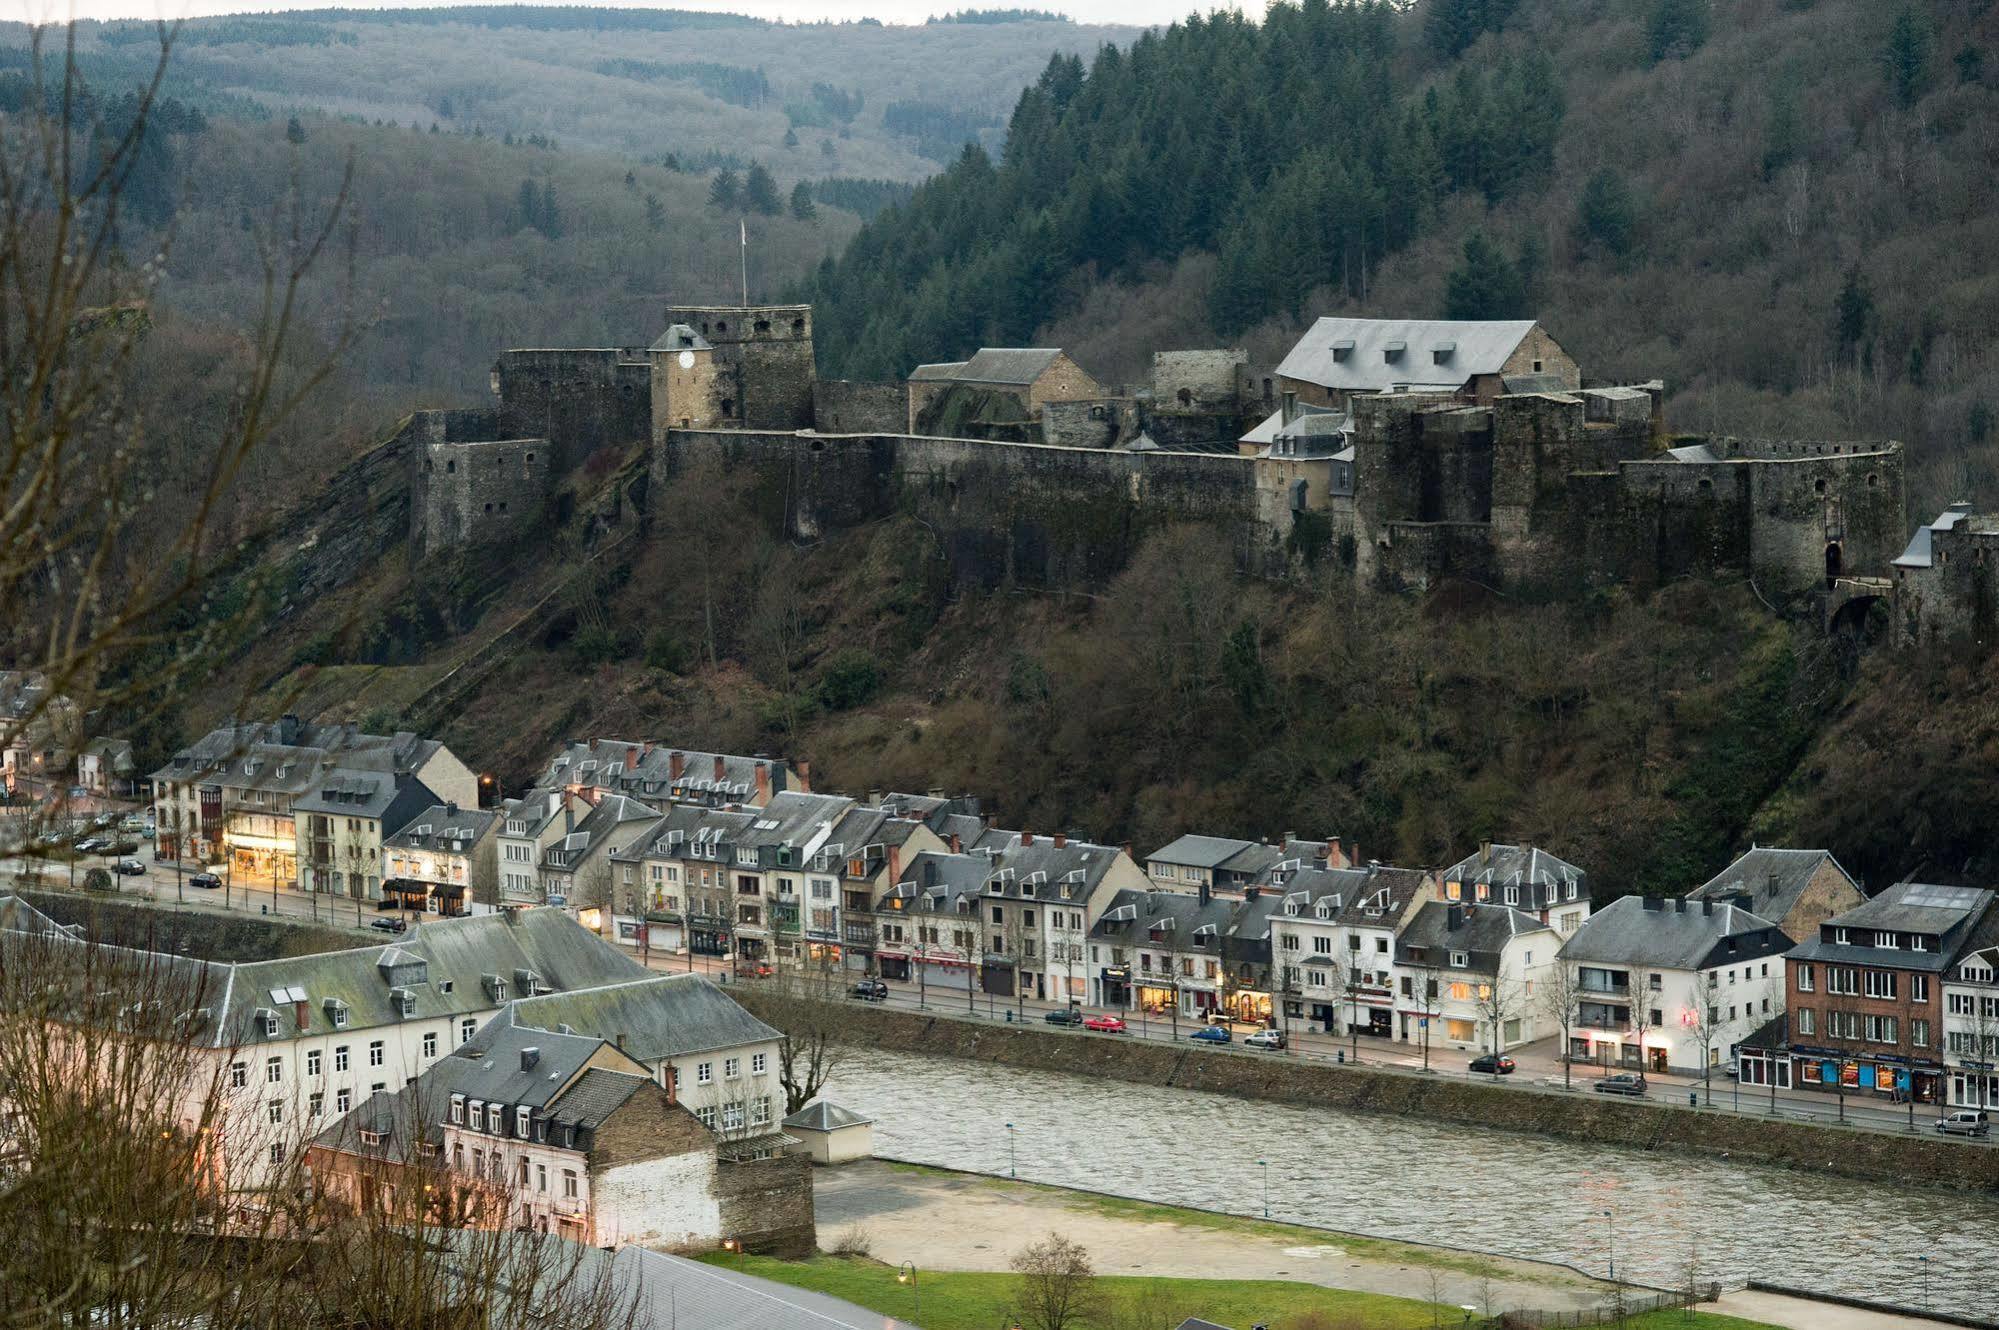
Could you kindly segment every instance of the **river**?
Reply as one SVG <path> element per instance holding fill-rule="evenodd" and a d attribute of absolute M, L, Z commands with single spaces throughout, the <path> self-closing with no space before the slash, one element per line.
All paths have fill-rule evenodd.
<path fill-rule="evenodd" d="M 1253 1215 L 1261 1213 L 1266 1172 L 1270 1218 L 1344 1231 L 1566 1263 L 1603 1276 L 1614 1254 L 1619 1277 L 1668 1287 L 1684 1283 L 1691 1252 L 1703 1279 L 1760 1279 L 1804 1289 L 1977 1315 L 1990 1314 L 1991 1196 L 1933 1191 L 1502 1132 L 868 1049 L 847 1051 L 828 1089 L 830 1099 L 875 1119 L 875 1150 L 882 1156 L 1004 1176 L 1009 1169 L 1009 1121 L 1019 1178 L 1159 1202 Z"/>

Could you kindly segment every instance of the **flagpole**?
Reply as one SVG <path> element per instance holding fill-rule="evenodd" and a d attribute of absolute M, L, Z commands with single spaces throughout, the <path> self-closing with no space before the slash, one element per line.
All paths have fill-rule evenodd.
<path fill-rule="evenodd" d="M 747 287 L 747 242 L 746 219 L 739 219 L 741 247 L 741 267 L 742 303 L 744 308 L 748 308 Z"/>

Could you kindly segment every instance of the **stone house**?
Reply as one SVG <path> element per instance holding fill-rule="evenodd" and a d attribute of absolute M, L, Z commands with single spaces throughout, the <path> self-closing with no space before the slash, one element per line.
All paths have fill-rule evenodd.
<path fill-rule="evenodd" d="M 1891 886 L 1869 900 L 1822 923 L 1816 936 L 1804 940 L 1786 957 L 1792 1084 L 1808 1089 L 1937 1103 L 1945 1093 L 1943 981 L 1979 932 L 1995 894 L 1985 889 L 1904 882 Z"/>
<path fill-rule="evenodd" d="M 1907 644 L 1931 645 L 1960 640 L 1982 647 L 1991 642 L 1999 628 L 1999 515 L 1974 513 L 1969 503 L 1954 503 L 1934 521 L 1917 529 L 1902 554 L 1893 560 L 1890 570 L 1894 624 L 1898 639 Z"/>
<path fill-rule="evenodd" d="M 604 794 L 576 820 L 572 829 L 547 843 L 541 854 L 538 877 L 543 898 L 553 904 L 559 900 L 578 912 L 579 920 L 594 932 L 609 934 L 616 904 L 616 875 L 611 856 L 659 818 L 658 808 L 620 794 Z"/>
<path fill-rule="evenodd" d="M 1283 883 L 1280 909 L 1273 923 L 1276 933 L 1275 953 L 1287 1018 L 1328 1033 L 1344 1035 L 1357 1028 L 1360 1033 L 1383 1038 L 1394 1037 L 1397 981 L 1395 940 L 1417 910 L 1440 895 L 1436 878 L 1426 871 L 1373 865 L 1357 868 L 1307 868 Z"/>
<path fill-rule="evenodd" d="M 1753 913 L 1774 922 L 1789 938 L 1802 941 L 1817 937 L 1824 921 L 1858 907 L 1867 899 L 1861 885 L 1827 850 L 1791 849 L 1753 846 L 1713 878 L 1687 894 L 1688 900 L 1737 901 Z"/>
<path fill-rule="evenodd" d="M 384 849 L 387 839 L 410 823 L 422 810 L 438 805 L 440 797 L 411 774 L 335 767 L 325 770 L 311 787 L 293 801 L 296 879 L 303 890 L 371 901 L 384 901 Z M 415 908 L 426 906 L 428 890 L 415 896 Z M 411 893 L 403 892 L 402 901 L 409 904 Z"/>
<path fill-rule="evenodd" d="M 809 766 L 781 759 L 680 750 L 647 741 L 593 739 L 586 742 L 568 741 L 534 782 L 537 789 L 561 789 L 594 803 L 603 793 L 619 793 L 653 803 L 691 803 L 714 807 L 733 805 L 759 807 L 784 790 L 810 791 Z"/>
<path fill-rule="evenodd" d="M 101 796 L 125 796 L 134 791 L 136 769 L 132 744 L 127 739 L 99 738 L 88 742 L 77 754 L 76 783 L 90 793 Z"/>
<path fill-rule="evenodd" d="M 1535 321 L 1386 320 L 1322 317 L 1295 344 L 1276 368 L 1277 387 L 1288 419 L 1299 404 L 1345 410 L 1357 395 L 1410 392 L 1447 392 L 1485 403 L 1507 390 L 1507 379 L 1532 379 L 1534 390 L 1581 388 L 1581 373 L 1575 361 Z"/>
<path fill-rule="evenodd" d="M 1785 994 L 1785 955 L 1793 943 L 1778 925 L 1731 900 L 1623 896 L 1592 915 L 1562 946 L 1561 963 L 1572 970 L 1579 995 L 1569 1034 L 1569 1056 L 1611 1067 L 1691 1075 L 1733 1064 L 1735 1048 L 1782 1010 Z"/>
<path fill-rule="evenodd" d="M 1579 868 L 1536 846 L 1487 843 L 1482 843 L 1478 852 L 1444 870 L 1440 875 L 1443 900 L 1501 904 L 1524 911 L 1556 929 L 1563 938 L 1571 937 L 1590 915 L 1591 903 L 1587 877 Z"/>
<path fill-rule="evenodd" d="M 401 894 L 412 907 L 442 914 L 470 913 L 474 905 L 491 908 L 501 903 L 498 861 L 499 834 L 506 816 L 502 810 L 466 809 L 447 803 L 431 805 L 415 815 L 400 831 L 384 840 L 382 869 L 385 888 L 392 894 Z"/>
<path fill-rule="evenodd" d="M 1484 1053 L 1504 1051 L 1539 1038 L 1544 1024 L 1537 988 L 1562 943 L 1556 931 L 1533 915 L 1507 905 L 1431 901 L 1420 906 L 1397 938 L 1398 1038 L 1405 1042 Z"/>
<path fill-rule="evenodd" d="M 970 438 L 959 415 L 977 399 L 1009 399 L 1013 406 L 1012 418 L 1024 424 L 1039 420 L 1043 406 L 1049 402 L 1107 398 L 1106 391 L 1060 348 L 982 348 L 968 361 L 921 365 L 908 378 L 908 432 Z"/>
<path fill-rule="evenodd" d="M 1353 866 L 1358 847 L 1346 846 L 1338 836 L 1322 841 L 1301 840 L 1289 831 L 1276 843 L 1199 835 L 1183 835 L 1145 856 L 1148 882 L 1155 890 L 1183 892 L 1206 890 L 1218 895 L 1240 897 L 1248 888 L 1279 885 L 1284 874 L 1312 866 L 1344 868 Z"/>

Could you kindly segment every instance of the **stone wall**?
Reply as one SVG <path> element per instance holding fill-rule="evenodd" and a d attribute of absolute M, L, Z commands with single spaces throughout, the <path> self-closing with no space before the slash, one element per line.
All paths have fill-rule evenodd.
<path fill-rule="evenodd" d="M 1987 651 L 1999 629 L 1999 531 L 1990 517 L 1969 516 L 1947 531 L 1932 531 L 1931 567 L 1896 570 L 1893 591 L 1898 636 L 1905 642 L 1926 646 L 1966 643 Z"/>
<path fill-rule="evenodd" d="M 907 427 L 907 391 L 903 383 L 829 380 L 815 380 L 813 387 L 813 428 L 821 433 L 842 434 L 879 432 L 899 433 Z"/>
<path fill-rule="evenodd" d="M 1156 405 L 1162 411 L 1204 412 L 1236 414 L 1241 410 L 1243 380 L 1248 368 L 1247 353 L 1240 349 L 1157 352 L 1153 357 L 1152 388 Z"/>
<path fill-rule="evenodd" d="M 1388 1068 L 1305 1062 L 1261 1053 L 1196 1050 L 1188 1046 L 979 1022 L 876 1008 L 844 1003 L 835 1029 L 851 1043 L 922 1055 L 956 1057 L 992 1064 L 1105 1077 L 1127 1082 L 1207 1091 L 1241 1097 L 1539 1134 L 1551 1137 L 1801 1169 L 1861 1179 L 1956 1189 L 1999 1191 L 1999 1153 L 1927 1132 L 1912 1136 L 1679 1108 L 1659 1102 L 1630 1102 L 1587 1092 L 1491 1085 Z M 759 1008 L 759 994 L 746 990 L 737 999 L 764 1018 L 782 1026 L 782 1012 Z"/>
<path fill-rule="evenodd" d="M 1136 403 L 1128 397 L 1050 401 L 1041 408 L 1041 441 L 1054 446 L 1097 449 L 1114 447 L 1135 437 L 1139 431 Z"/>
<path fill-rule="evenodd" d="M 1064 353 L 1058 355 L 1045 371 L 1026 389 L 1029 408 L 1037 411 L 1049 402 L 1104 397 L 1106 390 L 1093 378 Z"/>
<path fill-rule="evenodd" d="M 811 1256 L 817 1244 L 811 1165 L 803 1156 L 780 1154 L 765 1159 L 731 1160 L 725 1151 L 716 1171 L 715 1187 L 720 1206 L 722 1232 L 740 1241 L 745 1251 L 796 1260 Z"/>
<path fill-rule="evenodd" d="M 880 434 L 852 436 L 673 430 L 655 454 L 653 486 L 671 485 L 691 451 L 712 454 L 731 470 L 748 472 L 789 535 L 803 540 L 907 511 L 933 531 L 957 581 L 983 587 L 1010 585 L 1085 588 L 1103 585 L 1122 568 L 1147 532 L 1179 522 L 1211 523 L 1231 541 L 1242 566 L 1259 575 L 1282 571 L 1293 524 L 1287 485 L 1247 458 L 1199 454 L 1150 454 Z"/>
<path fill-rule="evenodd" d="M 732 373 L 741 393 L 735 417 L 749 429 L 802 429 L 813 427 L 816 372 L 810 306 L 768 305 L 741 307 L 713 306 L 670 306 L 665 313 L 667 324 L 687 324 L 712 344 L 717 365 Z"/>
<path fill-rule="evenodd" d="M 650 367 L 644 350 L 636 348 L 588 348 L 580 349 L 519 349 L 504 351 L 493 369 L 493 383 L 501 418 L 487 437 L 548 439 L 556 471 L 562 474 L 604 445 L 622 447 L 652 439 Z"/>
<path fill-rule="evenodd" d="M 488 433 L 499 425 L 499 411 L 421 411 L 404 427 L 410 454 L 410 541 L 413 560 L 451 549 L 490 544 L 511 539 L 540 522 L 553 478 L 549 440 L 539 438 L 499 439 Z"/>

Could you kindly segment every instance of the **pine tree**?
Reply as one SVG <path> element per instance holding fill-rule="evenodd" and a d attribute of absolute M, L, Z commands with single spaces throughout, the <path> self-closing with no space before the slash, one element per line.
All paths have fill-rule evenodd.
<path fill-rule="evenodd" d="M 1614 168 L 1603 167 L 1591 175 L 1579 199 L 1574 226 L 1574 237 L 1580 249 L 1599 247 L 1615 257 L 1623 258 L 1633 249 L 1637 224 L 1636 208 L 1628 184 Z"/>
<path fill-rule="evenodd" d="M 1835 303 L 1835 333 L 1841 350 L 1849 350 L 1861 344 L 1867 336 L 1873 321 L 1875 306 L 1870 287 L 1856 265 L 1849 268 Z"/>
<path fill-rule="evenodd" d="M 795 185 L 790 198 L 790 209 L 793 216 L 799 220 L 808 222 L 816 220 L 816 208 L 810 187 L 804 180 Z"/>
<path fill-rule="evenodd" d="M 522 179 L 517 194 L 515 229 L 538 228 L 541 214 L 540 192 L 533 179 Z"/>
<path fill-rule="evenodd" d="M 1709 0 L 1653 0 L 1647 31 L 1650 56 L 1654 64 L 1665 60 L 1685 58 L 1701 47 L 1707 39 L 1709 30 Z"/>
<path fill-rule="evenodd" d="M 1463 245 L 1463 262 L 1449 274 L 1447 281 L 1447 317 L 1456 320 L 1514 319 L 1528 316 L 1525 293 L 1518 269 L 1482 231 L 1473 231 Z"/>
<path fill-rule="evenodd" d="M 649 230 L 656 233 L 663 229 L 665 221 L 665 211 L 661 202 L 655 194 L 647 193 L 645 197 L 645 211 L 646 223 Z"/>
<path fill-rule="evenodd" d="M 536 222 L 537 227 L 547 239 L 559 239 L 564 233 L 565 228 L 554 185 L 550 181 L 542 189 L 540 207 Z"/>
<path fill-rule="evenodd" d="M 1931 63 L 1934 44 L 1934 33 L 1927 16 L 1913 4 L 1905 4 L 1896 19 L 1882 55 L 1882 61 L 1898 105 L 1904 108 L 1912 107 L 1930 88 L 1933 77 Z"/>
<path fill-rule="evenodd" d="M 710 206 L 726 211 L 735 209 L 741 201 L 741 185 L 738 177 L 732 169 L 725 167 L 718 171 L 713 180 L 708 201 Z"/>
<path fill-rule="evenodd" d="M 782 211 L 783 203 L 773 176 L 761 162 L 754 162 L 749 169 L 743 191 L 743 203 L 750 210 L 765 215 L 775 215 Z"/>
<path fill-rule="evenodd" d="M 301 122 L 295 115 L 288 119 L 285 133 L 287 141 L 295 146 L 304 144 L 307 137 L 306 132 Z"/>

